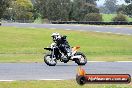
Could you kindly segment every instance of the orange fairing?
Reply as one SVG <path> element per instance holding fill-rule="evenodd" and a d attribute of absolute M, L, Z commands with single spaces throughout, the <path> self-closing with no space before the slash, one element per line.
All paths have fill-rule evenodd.
<path fill-rule="evenodd" d="M 80 67 L 78 69 L 78 75 L 80 76 L 84 76 L 86 74 L 85 70 Z"/>
<path fill-rule="evenodd" d="M 81 47 L 79 46 L 75 47 L 74 48 L 73 46 L 72 51 L 75 51 L 79 49 Z"/>

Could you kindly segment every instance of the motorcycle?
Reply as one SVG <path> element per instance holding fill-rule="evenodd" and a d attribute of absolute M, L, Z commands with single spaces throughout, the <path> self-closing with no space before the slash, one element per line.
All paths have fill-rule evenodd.
<path fill-rule="evenodd" d="M 52 43 L 50 47 L 46 48 L 43 49 L 47 50 L 51 52 L 48 52 L 48 53 L 44 55 L 44 61 L 47 65 L 51 66 L 55 66 L 57 64 L 57 60 L 61 60 L 59 61 L 66 63 L 70 60 L 75 61 L 75 63 L 77 63 L 79 65 L 85 65 L 87 63 L 87 59 L 85 55 L 81 52 L 77 52 L 80 47 L 79 46 L 75 47 L 74 46 L 71 50 L 71 54 L 69 58 L 68 56 L 63 54 L 56 45 L 55 43 Z"/>

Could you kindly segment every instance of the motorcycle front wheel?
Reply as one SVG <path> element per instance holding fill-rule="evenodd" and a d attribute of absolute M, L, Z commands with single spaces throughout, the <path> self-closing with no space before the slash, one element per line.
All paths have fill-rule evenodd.
<path fill-rule="evenodd" d="M 46 54 L 44 57 L 44 61 L 47 65 L 51 66 L 55 66 L 57 64 L 57 60 L 52 58 L 51 54 Z"/>
<path fill-rule="evenodd" d="M 75 63 L 77 63 L 79 65 L 85 65 L 87 63 L 87 59 L 85 55 L 81 52 L 76 52 L 75 55 L 81 55 L 81 58 L 76 58 Z"/>

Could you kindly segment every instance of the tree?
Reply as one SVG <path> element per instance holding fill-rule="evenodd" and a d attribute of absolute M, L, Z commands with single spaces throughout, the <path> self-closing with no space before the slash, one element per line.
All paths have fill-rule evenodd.
<path fill-rule="evenodd" d="M 124 10 L 125 12 L 126 5 L 123 4 L 123 5 L 118 6 L 118 8 L 116 12 L 119 14 L 119 13 L 124 14 L 125 14 Z"/>
<path fill-rule="evenodd" d="M 73 10 L 74 8 L 72 16 L 74 20 L 81 21 L 83 20 L 86 14 L 91 13 L 99 13 L 99 9 L 95 7 L 97 6 L 96 5 L 88 3 L 84 0 L 74 0 L 73 5 Z"/>
<path fill-rule="evenodd" d="M 123 9 L 124 14 L 129 15 L 127 16 L 132 17 L 132 0 L 123 0 L 127 3 L 129 4 L 124 7 L 122 7 Z"/>
<path fill-rule="evenodd" d="M 0 0 L 0 19 L 1 19 L 3 15 L 7 8 L 8 6 L 9 8 L 9 0 Z"/>
<path fill-rule="evenodd" d="M 112 13 L 116 12 L 117 8 L 117 4 L 116 6 L 117 2 L 117 0 L 105 0 L 104 6 L 105 6 L 106 9 L 107 7 L 108 13 Z"/>
<path fill-rule="evenodd" d="M 96 2 L 94 2 L 98 0 L 36 0 L 36 3 L 34 5 L 35 9 L 38 14 L 39 12 L 42 18 L 46 18 L 50 20 L 55 20 L 53 21 L 58 20 L 64 21 L 73 20 L 82 20 L 87 13 L 99 13 L 99 9 L 96 8 Z"/>
<path fill-rule="evenodd" d="M 10 20 L 19 21 L 20 22 L 24 22 L 28 20 L 32 20 L 33 13 L 32 15 L 33 6 L 30 0 L 12 0 L 11 2 L 10 0 L 10 5 L 5 14 L 3 15 Z"/>
<path fill-rule="evenodd" d="M 126 15 L 130 17 L 132 17 L 132 4 L 127 4 L 129 5 L 122 5 L 117 9 L 117 13 L 121 13 Z"/>
<path fill-rule="evenodd" d="M 125 14 L 131 17 L 132 17 L 132 4 L 130 4 L 127 6 L 126 7 L 124 11 Z"/>
<path fill-rule="evenodd" d="M 71 0 L 37 0 L 35 4 L 35 9 L 36 7 L 37 12 L 41 14 L 42 18 L 48 18 L 50 20 L 55 20 L 53 21 L 58 20 L 68 20 L 70 11 L 71 9 Z"/>
<path fill-rule="evenodd" d="M 86 0 L 86 3 L 88 3 L 96 5 L 96 1 L 99 1 L 97 0 Z"/>
<path fill-rule="evenodd" d="M 126 3 L 132 3 L 132 0 L 125 0 Z"/>
<path fill-rule="evenodd" d="M 108 12 L 107 8 L 103 7 L 105 6 L 100 6 L 99 8 L 98 6 L 100 13 L 104 13 L 107 14 Z"/>

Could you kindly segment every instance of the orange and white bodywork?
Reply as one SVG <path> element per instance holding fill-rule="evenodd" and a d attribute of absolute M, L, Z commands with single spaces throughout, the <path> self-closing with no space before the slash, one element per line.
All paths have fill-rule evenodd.
<path fill-rule="evenodd" d="M 78 45 L 77 47 L 73 47 L 72 50 L 72 57 L 71 58 L 72 60 L 76 58 L 81 58 L 81 55 L 74 55 L 78 50 L 80 47 Z"/>
<path fill-rule="evenodd" d="M 72 50 L 72 55 L 74 55 L 78 50 L 79 48 L 80 50 L 80 46 L 75 46 L 77 47 L 73 47 Z"/>
<path fill-rule="evenodd" d="M 78 70 L 77 75 L 80 76 L 85 76 L 86 73 L 84 69 L 80 66 L 79 68 L 78 66 Z"/>

